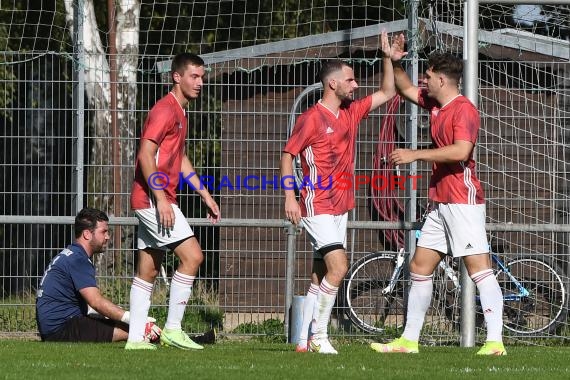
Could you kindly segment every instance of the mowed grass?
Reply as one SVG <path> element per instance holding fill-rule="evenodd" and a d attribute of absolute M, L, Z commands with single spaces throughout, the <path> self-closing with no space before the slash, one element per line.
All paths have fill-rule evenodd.
<path fill-rule="evenodd" d="M 389 354 L 378 354 L 369 349 L 366 343 L 336 343 L 340 355 L 299 354 L 294 352 L 294 345 L 248 341 L 222 341 L 206 347 L 203 351 L 186 351 L 162 347 L 155 351 L 124 351 L 124 344 L 71 344 L 22 341 L 0 341 L 0 378 L 13 379 L 160 379 L 312 379 L 476 379 L 570 379 L 570 347 L 542 347 L 538 346 L 508 347 L 508 357 L 480 357 L 475 355 L 477 348 L 443 347 L 421 347 L 419 355 Z"/>

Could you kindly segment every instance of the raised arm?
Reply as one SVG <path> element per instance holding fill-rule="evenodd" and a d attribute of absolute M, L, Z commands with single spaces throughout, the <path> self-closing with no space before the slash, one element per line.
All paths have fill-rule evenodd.
<path fill-rule="evenodd" d="M 372 94 L 372 101 L 370 111 L 374 110 L 392 98 L 396 93 L 394 82 L 394 75 L 391 57 L 391 49 L 387 34 L 384 30 L 380 36 L 383 58 L 382 56 L 383 73 L 381 86 L 379 90 Z"/>
<path fill-rule="evenodd" d="M 413 84 L 405 71 L 399 61 L 408 53 L 404 51 L 405 39 L 404 35 L 401 32 L 399 35 L 395 36 L 392 42 L 391 51 L 390 55 L 392 60 L 395 84 L 398 93 L 406 99 L 418 105 L 418 87 Z"/>

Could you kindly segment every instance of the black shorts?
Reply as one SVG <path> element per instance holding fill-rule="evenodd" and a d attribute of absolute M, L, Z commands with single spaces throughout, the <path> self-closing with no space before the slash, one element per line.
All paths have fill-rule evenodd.
<path fill-rule="evenodd" d="M 117 322 L 112 320 L 97 318 L 93 318 L 86 316 L 79 316 L 71 319 L 61 328 L 55 332 L 47 335 L 42 335 L 41 337 L 43 341 L 65 342 L 102 342 L 100 343 L 112 342 L 114 329 Z"/>

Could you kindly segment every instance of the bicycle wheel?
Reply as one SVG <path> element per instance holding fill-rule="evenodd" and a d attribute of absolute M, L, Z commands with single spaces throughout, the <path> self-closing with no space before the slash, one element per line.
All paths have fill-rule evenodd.
<path fill-rule="evenodd" d="M 403 299 L 403 287 L 401 273 L 397 274 L 395 286 L 392 291 L 382 292 L 390 285 L 390 280 L 394 273 L 397 255 L 389 253 L 372 253 L 360 259 L 351 266 L 345 280 L 342 297 L 346 313 L 351 322 L 364 331 L 370 333 L 380 333 L 389 328 L 397 328 L 403 325 L 405 310 Z"/>
<path fill-rule="evenodd" d="M 509 276 L 501 270 L 497 272 L 496 276 L 503 293 L 504 300 L 504 311 L 503 315 L 505 328 L 513 333 L 521 335 L 529 335 L 543 333 L 554 333 L 559 325 L 566 318 L 567 310 L 568 295 L 562 273 L 558 267 L 545 258 L 538 259 L 526 256 L 513 259 L 513 260 L 505 264 L 512 276 L 531 294 L 515 301 L 508 298 L 519 293 L 519 289 Z"/>

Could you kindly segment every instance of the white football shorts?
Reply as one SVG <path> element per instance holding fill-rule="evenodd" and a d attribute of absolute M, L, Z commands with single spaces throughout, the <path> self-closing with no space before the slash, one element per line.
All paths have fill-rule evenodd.
<path fill-rule="evenodd" d="M 454 257 L 460 257 L 479 254 L 488 253 L 489 249 L 485 227 L 486 213 L 484 204 L 471 205 L 465 204 L 453 204 L 435 203 L 432 210 L 428 215 L 422 228 L 417 244 L 418 246 L 438 251 L 444 254 L 452 255 Z"/>
<path fill-rule="evenodd" d="M 313 249 L 313 257 L 316 259 L 322 259 L 325 254 L 336 249 L 346 249 L 347 226 L 348 212 L 340 215 L 323 214 L 309 217 L 302 218 L 303 225 L 310 239 Z"/>
<path fill-rule="evenodd" d="M 175 220 L 173 228 L 167 230 L 160 226 L 158 221 L 156 208 L 139 209 L 135 210 L 135 214 L 139 221 L 138 231 L 137 248 L 140 249 L 150 248 L 164 250 L 168 250 L 167 246 L 173 243 L 176 243 L 193 236 L 194 234 L 185 217 L 177 205 L 171 204 L 175 215 Z"/>

